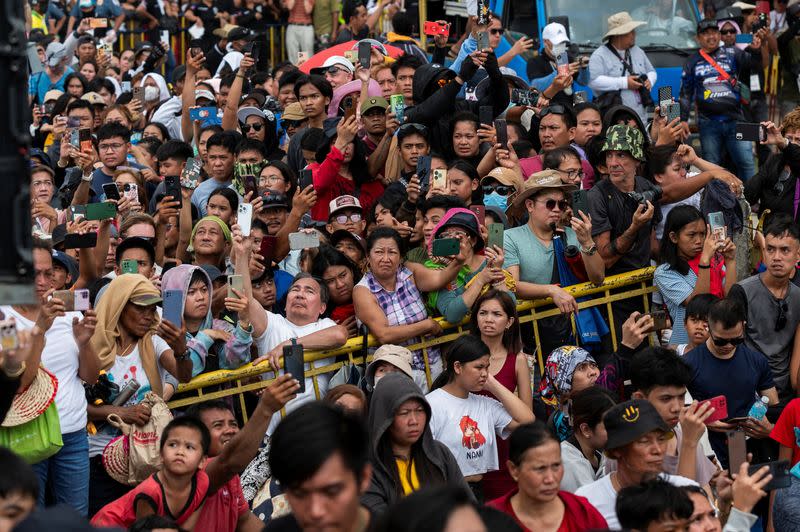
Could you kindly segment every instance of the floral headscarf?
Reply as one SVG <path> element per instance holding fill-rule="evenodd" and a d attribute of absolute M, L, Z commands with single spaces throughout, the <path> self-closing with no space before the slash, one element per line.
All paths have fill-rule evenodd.
<path fill-rule="evenodd" d="M 551 406 L 557 406 L 562 398 L 568 395 L 572 388 L 572 381 L 575 370 L 579 365 L 585 362 L 597 363 L 590 353 L 581 347 L 568 345 L 557 348 L 551 352 L 546 362 L 544 374 L 541 381 L 539 392 L 544 402 Z"/>

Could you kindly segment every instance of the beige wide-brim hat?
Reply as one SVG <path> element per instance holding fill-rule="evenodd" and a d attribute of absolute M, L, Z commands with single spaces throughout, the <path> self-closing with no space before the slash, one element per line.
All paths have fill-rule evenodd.
<path fill-rule="evenodd" d="M 525 210 L 525 201 L 537 193 L 543 190 L 562 190 L 566 194 L 578 189 L 575 185 L 562 182 L 559 172 L 555 170 L 548 169 L 532 174 L 530 177 L 523 185 L 522 189 L 517 193 L 513 200 L 511 207 L 510 214 L 518 217 L 522 215 Z"/>
<path fill-rule="evenodd" d="M 612 36 L 627 34 L 639 27 L 647 24 L 647 22 L 633 20 L 627 10 L 610 16 L 607 21 L 608 29 L 607 33 L 603 36 L 603 40 L 605 40 Z"/>
<path fill-rule="evenodd" d="M 374 375 L 380 362 L 385 362 L 394 366 L 409 377 L 413 379 L 413 372 L 412 368 L 413 358 L 413 354 L 406 347 L 390 344 L 384 344 L 375 351 L 373 359 L 368 366 L 366 372 L 367 381 L 374 386 Z"/>

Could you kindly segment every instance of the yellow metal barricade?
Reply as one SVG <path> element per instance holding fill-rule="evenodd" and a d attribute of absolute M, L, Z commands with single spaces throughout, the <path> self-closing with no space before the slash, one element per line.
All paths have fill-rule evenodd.
<path fill-rule="evenodd" d="M 178 392 L 185 395 L 191 391 L 197 394 L 170 401 L 170 408 L 179 408 L 209 400 L 238 395 L 241 406 L 244 406 L 244 394 L 267 386 L 273 377 L 269 362 L 255 366 L 248 364 L 235 370 L 220 370 L 200 375 L 188 383 L 179 385 Z M 644 309 L 649 308 L 649 294 L 656 290 L 652 283 L 654 266 L 606 278 L 602 286 L 585 283 L 566 288 L 567 292 L 578 298 L 589 295 L 593 298 L 579 303 L 579 311 L 591 307 L 606 305 L 610 324 L 614 323 L 612 303 L 624 299 L 642 298 Z M 360 364 L 364 361 L 359 353 L 363 348 L 363 337 L 351 338 L 343 347 L 325 351 L 305 351 L 305 359 L 312 367 L 305 375 L 313 380 L 315 394 L 320 398 L 317 376 L 338 370 L 345 362 Z M 531 301 L 521 301 L 517 307 L 520 323 L 533 322 L 534 341 L 540 371 L 545 370 L 538 330 L 538 320 L 559 314 L 551 299 Z M 451 324 L 438 317 L 444 332 L 439 336 L 407 347 L 412 350 L 422 349 L 424 355 L 425 369 L 429 385 L 431 381 L 430 363 L 428 357 L 428 349 L 435 346 L 444 346 L 466 332 L 467 318 L 459 324 Z M 371 334 L 368 338 L 368 347 L 375 347 L 380 344 Z M 611 328 L 613 349 L 617 348 L 618 342 L 612 325 Z M 346 355 L 346 360 L 330 363 L 330 360 L 342 359 Z M 269 374 L 269 380 L 261 380 L 263 374 Z M 207 387 L 216 389 L 206 392 Z"/>

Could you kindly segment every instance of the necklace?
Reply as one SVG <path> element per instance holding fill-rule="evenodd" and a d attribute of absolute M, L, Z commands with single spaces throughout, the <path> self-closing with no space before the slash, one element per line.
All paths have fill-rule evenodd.
<path fill-rule="evenodd" d="M 117 352 L 117 356 L 124 356 L 130 353 L 129 352 L 129 351 L 133 346 L 136 342 L 135 339 L 120 351 L 118 348 Z M 119 346 L 120 345 L 119 341 L 117 341 L 117 345 Z"/>

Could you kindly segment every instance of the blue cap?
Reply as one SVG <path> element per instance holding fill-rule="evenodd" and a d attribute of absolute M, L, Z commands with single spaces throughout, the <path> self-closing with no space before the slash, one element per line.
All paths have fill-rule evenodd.
<path fill-rule="evenodd" d="M 71 282 L 75 282 L 79 275 L 79 267 L 77 261 L 72 257 L 61 251 L 53 250 L 52 253 L 52 259 L 54 263 L 54 267 L 57 264 L 63 267 L 71 277 Z"/>

